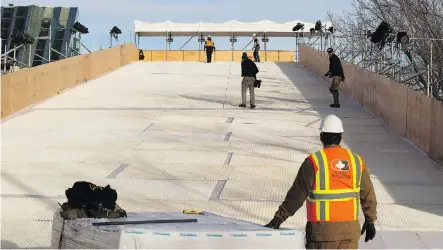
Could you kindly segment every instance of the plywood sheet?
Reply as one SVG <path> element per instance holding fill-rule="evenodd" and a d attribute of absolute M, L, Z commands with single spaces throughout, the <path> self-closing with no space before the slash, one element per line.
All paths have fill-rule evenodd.
<path fill-rule="evenodd" d="M 216 61 L 232 61 L 233 53 L 232 51 L 216 51 L 213 55 L 213 60 Z M 206 54 L 205 57 L 206 59 Z"/>
<path fill-rule="evenodd" d="M 152 61 L 152 51 L 150 50 L 144 50 L 143 53 L 145 57 L 143 61 Z M 137 59 L 138 61 L 138 58 Z"/>
<path fill-rule="evenodd" d="M 430 138 L 434 136 L 431 132 L 432 103 L 430 98 L 416 91 L 409 89 L 407 91 L 408 98 L 407 107 L 407 118 L 406 133 L 406 137 L 410 140 L 417 146 L 422 149 L 426 152 L 429 152 L 430 148 Z"/>
<path fill-rule="evenodd" d="M 342 84 L 341 82 L 340 90 L 347 96 L 348 96 L 352 98 L 353 91 L 352 93 L 353 88 L 354 78 L 354 66 L 353 66 L 346 62 L 342 62 L 343 69 L 344 69 L 345 80 Z"/>
<path fill-rule="evenodd" d="M 356 68 L 354 69 L 355 73 L 354 73 L 356 77 L 354 77 L 353 86 L 353 96 L 354 100 L 358 102 L 359 104 L 363 106 L 364 86 L 364 78 L 360 77 L 364 75 L 364 70 L 361 68 Z"/>
<path fill-rule="evenodd" d="M 167 51 L 166 53 L 167 61 L 183 61 L 184 59 L 184 52 L 182 51 Z"/>
<path fill-rule="evenodd" d="M 372 112 L 374 112 L 374 106 L 375 108 L 374 102 L 374 98 L 376 90 L 376 85 L 375 83 L 379 81 L 382 76 L 380 76 L 375 73 L 370 72 L 366 70 L 363 70 L 364 74 L 358 77 L 362 78 L 364 84 L 363 88 L 364 88 L 363 102 L 363 106 L 368 110 Z"/>
<path fill-rule="evenodd" d="M 278 61 L 278 52 L 276 51 L 267 51 L 267 61 Z"/>
<path fill-rule="evenodd" d="M 282 62 L 293 62 L 294 60 L 294 52 L 290 51 L 279 51 L 279 61 Z"/>
<path fill-rule="evenodd" d="M 432 100 L 431 125 L 431 130 L 430 149 L 429 153 L 432 159 L 433 159 L 440 164 L 443 165 L 443 144 L 441 140 L 443 137 L 443 102 L 435 100 Z"/>
<path fill-rule="evenodd" d="M 151 54 L 152 59 L 150 60 L 155 61 L 165 61 L 166 59 L 166 51 L 152 51 Z"/>
<path fill-rule="evenodd" d="M 199 55 L 199 51 L 184 51 L 184 61 L 199 61 Z M 202 55 L 201 56 L 200 54 L 200 59 L 203 58 Z M 201 51 L 200 53 L 201 54 Z"/>

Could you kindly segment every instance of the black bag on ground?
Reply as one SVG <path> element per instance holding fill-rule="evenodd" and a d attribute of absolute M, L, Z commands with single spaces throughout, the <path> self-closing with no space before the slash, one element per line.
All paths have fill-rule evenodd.
<path fill-rule="evenodd" d="M 88 217 L 99 218 L 107 217 L 111 218 L 126 217 L 126 212 L 116 204 L 117 198 L 117 192 L 108 185 L 104 187 L 98 186 L 90 182 L 81 181 L 75 182 L 72 188 L 68 188 L 65 192 L 68 201 L 61 206 L 63 212 L 61 213 L 64 218 L 71 219 Z"/>

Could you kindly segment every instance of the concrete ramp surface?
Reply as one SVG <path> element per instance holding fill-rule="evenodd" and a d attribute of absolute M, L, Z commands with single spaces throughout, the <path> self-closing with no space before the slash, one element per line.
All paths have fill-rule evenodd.
<path fill-rule="evenodd" d="M 377 238 L 369 243 L 361 241 L 360 248 L 442 248 L 443 226 L 443 170 L 411 144 L 397 136 L 378 119 L 342 95 L 342 109 L 329 109 L 332 98 L 325 83 L 302 65 L 291 63 L 258 63 L 262 83 L 261 89 L 255 89 L 257 109 L 240 108 L 240 63 L 159 62 L 155 63 L 133 63 L 109 74 L 75 88 L 35 106 L 28 112 L 2 123 L 1 193 L 2 199 L 1 228 L 2 247 L 23 248 L 50 247 L 53 214 L 65 200 L 64 191 L 76 181 L 85 180 L 103 186 L 108 184 L 118 192 L 118 202 L 127 212 L 179 212 L 185 209 L 200 210 L 264 225 L 271 220 L 295 178 L 300 165 L 309 154 L 321 149 L 318 130 L 321 119 L 328 114 L 335 114 L 342 118 L 345 128 L 343 145 L 361 155 L 371 174 L 378 202 Z M 306 220 L 306 211 L 304 206 L 282 226 L 303 230 Z"/>

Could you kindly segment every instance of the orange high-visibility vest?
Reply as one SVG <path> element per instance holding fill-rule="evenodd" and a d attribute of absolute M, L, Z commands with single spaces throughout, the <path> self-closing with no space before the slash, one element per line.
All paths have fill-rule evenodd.
<path fill-rule="evenodd" d="M 214 47 L 214 41 L 212 40 L 206 40 L 205 45 L 207 47 Z"/>
<path fill-rule="evenodd" d="M 323 222 L 327 221 L 334 222 L 358 220 L 360 201 L 360 191 L 361 175 L 364 168 L 364 164 L 360 156 L 344 148 L 326 148 L 308 156 L 314 166 L 315 176 L 315 181 L 312 190 L 309 194 L 306 202 L 307 212 L 307 220 L 311 222 Z"/>

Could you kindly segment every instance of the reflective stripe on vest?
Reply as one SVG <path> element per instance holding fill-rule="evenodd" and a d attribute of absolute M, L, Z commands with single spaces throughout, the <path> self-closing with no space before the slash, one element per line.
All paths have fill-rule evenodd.
<path fill-rule="evenodd" d="M 353 219 L 358 220 L 359 208 L 360 187 L 362 168 L 362 161 L 359 155 L 353 153 L 348 150 L 347 151 L 350 161 L 350 166 L 352 166 L 352 189 L 330 189 L 330 184 L 329 171 L 334 171 L 329 168 L 330 162 L 324 150 L 321 150 L 311 155 L 311 156 L 317 168 L 315 176 L 315 189 L 308 194 L 308 202 L 315 204 L 315 221 L 331 221 L 330 216 L 331 213 L 330 208 L 330 202 L 353 202 Z M 313 213 L 313 211 L 308 211 L 308 221 L 309 219 L 309 213 Z M 342 211 L 346 213 L 348 211 Z M 311 216 L 311 222 L 313 217 Z"/>

